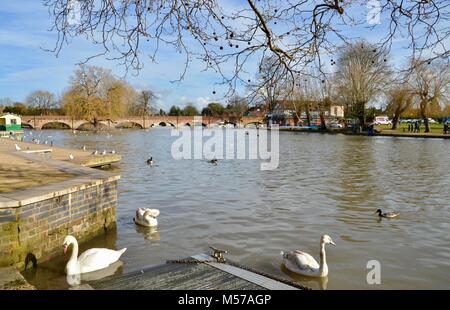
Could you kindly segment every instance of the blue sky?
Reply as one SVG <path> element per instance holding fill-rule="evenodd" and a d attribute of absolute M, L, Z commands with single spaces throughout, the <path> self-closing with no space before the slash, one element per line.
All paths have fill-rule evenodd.
<path fill-rule="evenodd" d="M 57 58 L 55 53 L 44 50 L 53 48 L 56 41 L 56 34 L 49 32 L 50 22 L 46 8 L 42 5 L 40 0 L 21 0 L 19 1 L 2 1 L 0 9 L 0 98 L 9 98 L 14 101 L 24 101 L 28 93 L 37 89 L 48 90 L 58 95 L 62 94 L 68 85 L 69 78 L 79 62 L 89 56 L 93 55 L 98 49 L 82 39 L 74 39 L 69 46 L 65 46 Z M 158 56 L 157 63 L 146 61 L 144 69 L 139 72 L 139 76 L 127 75 L 127 80 L 137 89 L 152 88 L 160 97 L 158 105 L 167 110 L 173 103 L 182 106 L 188 102 L 193 102 L 200 108 L 213 100 L 220 99 L 219 91 L 214 99 L 212 92 L 215 88 L 214 84 L 219 79 L 213 72 L 202 72 L 198 64 L 193 64 L 182 82 L 171 83 L 179 77 L 183 65 L 183 58 L 171 49 L 163 48 Z M 114 74 L 122 78 L 125 73 L 124 68 L 117 63 L 100 58 L 96 58 L 88 63 L 94 65 L 98 65 L 112 69 Z"/>
<path fill-rule="evenodd" d="M 48 31 L 51 22 L 46 9 L 39 0 L 21 0 L 17 1 L 2 1 L 0 9 L 0 98 L 7 97 L 14 101 L 24 101 L 28 93 L 37 89 L 48 90 L 60 96 L 67 87 L 69 79 L 78 62 L 98 52 L 97 48 L 82 39 L 74 39 L 69 46 L 65 46 L 58 58 L 54 53 L 44 50 L 53 48 L 56 41 L 56 34 Z M 146 59 L 144 69 L 140 71 L 139 76 L 128 75 L 127 80 L 137 89 L 152 88 L 160 97 L 158 104 L 161 108 L 167 109 L 174 104 L 182 106 L 189 102 L 195 103 L 200 109 L 208 103 L 214 100 L 224 101 L 220 87 L 213 85 L 221 79 L 213 72 L 202 72 L 201 64 L 193 62 L 184 80 L 176 83 L 170 82 L 178 78 L 183 67 L 184 58 L 175 51 L 164 46 L 157 58 L 157 63 L 152 63 Z M 124 69 L 114 62 L 101 58 L 96 58 L 89 63 L 112 69 L 114 74 L 120 77 L 124 76 Z M 376 39 L 380 32 L 362 30 L 358 33 L 350 33 L 354 36 L 362 36 L 367 40 Z M 394 45 L 392 60 L 397 64 L 401 63 L 406 53 Z M 250 72 L 249 78 L 253 77 L 254 73 Z M 213 90 L 217 91 L 216 95 L 211 94 Z M 227 6 L 233 4 L 228 1 Z"/>

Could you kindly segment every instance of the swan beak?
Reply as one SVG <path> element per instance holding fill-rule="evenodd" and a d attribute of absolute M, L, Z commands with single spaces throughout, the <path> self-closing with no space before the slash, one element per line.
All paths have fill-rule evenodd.
<path fill-rule="evenodd" d="M 330 244 L 334 246 L 336 246 L 336 244 L 332 241 L 330 241 Z"/>
<path fill-rule="evenodd" d="M 67 253 L 68 245 L 66 244 L 63 245 L 64 251 L 64 253 Z"/>

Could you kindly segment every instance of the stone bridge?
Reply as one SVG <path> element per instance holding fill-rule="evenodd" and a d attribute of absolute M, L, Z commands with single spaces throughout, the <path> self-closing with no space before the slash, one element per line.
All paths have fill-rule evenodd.
<path fill-rule="evenodd" d="M 202 117 L 198 116 L 149 116 L 145 117 L 133 116 L 114 119 L 107 119 L 99 121 L 101 128 L 120 128 L 133 126 L 135 128 L 147 129 L 148 128 L 158 126 L 178 127 L 185 126 L 214 126 L 221 123 L 229 123 L 237 125 L 247 126 L 253 124 L 264 124 L 264 118 L 256 116 L 243 117 L 239 119 L 234 117 L 214 117 L 206 116 Z M 92 124 L 86 120 L 74 120 L 67 116 L 22 116 L 22 127 L 26 127 L 34 129 L 42 129 L 51 128 L 57 125 L 76 130 L 85 125 Z"/>

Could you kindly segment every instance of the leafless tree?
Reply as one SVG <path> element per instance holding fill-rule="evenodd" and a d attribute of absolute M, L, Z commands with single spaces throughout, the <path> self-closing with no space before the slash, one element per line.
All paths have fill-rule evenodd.
<path fill-rule="evenodd" d="M 400 116 L 412 106 L 413 101 L 414 97 L 414 93 L 412 89 L 405 84 L 399 84 L 401 85 L 396 85 L 388 92 L 387 97 L 387 102 L 386 111 L 392 115 L 392 130 L 396 130 Z"/>
<path fill-rule="evenodd" d="M 50 92 L 42 90 L 37 90 L 32 92 L 28 95 L 26 99 L 26 103 L 30 106 L 34 107 L 40 110 L 42 114 L 46 115 L 48 114 L 50 109 L 55 107 L 56 105 L 55 95 Z"/>
<path fill-rule="evenodd" d="M 367 104 L 372 101 L 384 91 L 390 82 L 391 71 L 388 64 L 388 57 L 386 51 L 377 49 L 375 46 L 364 41 L 360 41 L 353 44 L 345 46 L 341 51 L 337 63 L 337 69 L 334 80 L 338 89 L 339 94 L 348 107 L 349 114 L 359 119 L 360 126 L 365 127 L 366 108 Z"/>
<path fill-rule="evenodd" d="M 248 109 L 249 105 L 247 99 L 242 97 L 238 95 L 234 95 L 228 100 L 228 104 L 227 105 L 226 110 L 229 116 L 236 118 L 237 122 L 240 122 L 242 117 Z"/>
<path fill-rule="evenodd" d="M 118 60 L 129 69 L 139 70 L 143 65 L 143 58 L 148 55 L 155 62 L 161 45 L 172 46 L 184 56 L 185 66 L 180 73 L 180 80 L 184 77 L 189 64 L 195 60 L 203 61 L 205 70 L 214 69 L 222 78 L 219 83 L 228 84 L 233 91 L 238 83 L 249 83 L 249 59 L 258 60 L 261 67 L 266 56 L 274 57 L 284 78 L 292 80 L 295 74 L 304 73 L 307 67 L 313 65 L 324 71 L 323 55 L 334 55 L 338 46 L 353 41 L 352 34 L 369 26 L 383 38 L 374 43 L 378 50 L 389 50 L 396 39 L 400 38 L 409 43 L 408 50 L 416 58 L 436 59 L 443 56 L 449 56 L 448 43 L 450 35 L 449 0 L 378 0 L 379 6 L 376 13 L 383 19 L 379 23 L 367 24 L 367 10 L 361 10 L 361 6 L 367 6 L 367 0 L 299 0 L 295 1 L 255 0 L 243 1 L 231 9 L 226 0 L 44 0 L 53 21 L 51 29 L 59 35 L 54 50 L 57 54 L 74 37 L 84 37 L 101 47 L 101 52 L 93 57 L 105 55 L 110 59 Z M 231 63 L 235 69 L 229 71 Z"/>
<path fill-rule="evenodd" d="M 155 94 L 152 90 L 146 89 L 147 90 L 142 90 L 139 95 L 138 100 L 139 111 L 140 115 L 144 116 L 144 117 L 149 115 L 151 114 L 153 101 L 157 98 Z"/>
<path fill-rule="evenodd" d="M 248 85 L 249 94 L 248 96 L 252 104 L 262 106 L 269 112 L 273 111 L 286 93 L 285 85 L 286 81 L 283 77 L 284 70 L 280 66 L 276 58 L 274 56 L 270 57 L 265 57 L 260 66 L 256 77 L 256 81 Z"/>
<path fill-rule="evenodd" d="M 411 73 L 409 82 L 415 94 L 416 102 L 425 126 L 425 132 L 430 132 L 428 118 L 431 106 L 433 105 L 444 105 L 450 100 L 450 68 L 445 60 L 437 60 L 427 63 L 422 60 L 413 59 L 411 62 Z"/>
<path fill-rule="evenodd" d="M 326 130 L 325 112 L 331 107 L 331 83 L 324 75 L 321 79 L 314 76 L 318 76 L 318 72 L 309 72 L 308 74 L 298 75 L 294 84 L 294 88 L 291 97 L 292 105 L 298 119 L 300 119 L 302 113 L 305 113 L 307 126 L 310 126 L 312 117 L 311 115 L 311 111 L 318 113 L 322 129 Z"/>

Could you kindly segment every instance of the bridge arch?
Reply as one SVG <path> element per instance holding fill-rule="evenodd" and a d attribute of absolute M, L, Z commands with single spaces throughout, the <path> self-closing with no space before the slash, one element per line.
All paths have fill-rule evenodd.
<path fill-rule="evenodd" d="M 27 123 L 22 123 L 21 126 L 22 128 L 29 129 L 34 129 L 34 128 L 31 124 Z"/>
<path fill-rule="evenodd" d="M 163 121 L 162 121 L 157 125 L 164 127 L 169 126 L 169 125 L 173 127 L 175 127 L 175 125 L 169 122 Z"/>
<path fill-rule="evenodd" d="M 250 122 L 245 124 L 244 127 L 245 128 L 252 126 L 259 126 L 263 125 L 263 123 L 259 121 L 253 121 L 255 122 Z"/>
<path fill-rule="evenodd" d="M 46 123 L 41 126 L 41 129 L 45 130 L 46 129 L 65 129 L 63 130 L 71 129 L 71 126 L 65 122 L 59 121 L 51 121 Z"/>
<path fill-rule="evenodd" d="M 97 128 L 95 128 L 92 122 L 83 122 L 85 123 L 81 123 L 76 129 L 77 130 L 88 130 L 99 129 L 103 129 L 108 128 L 108 126 L 100 122 L 98 123 Z"/>
<path fill-rule="evenodd" d="M 139 123 L 131 121 L 124 121 L 126 122 L 122 122 L 116 125 L 115 128 L 130 129 L 143 129 L 143 126 Z"/>

